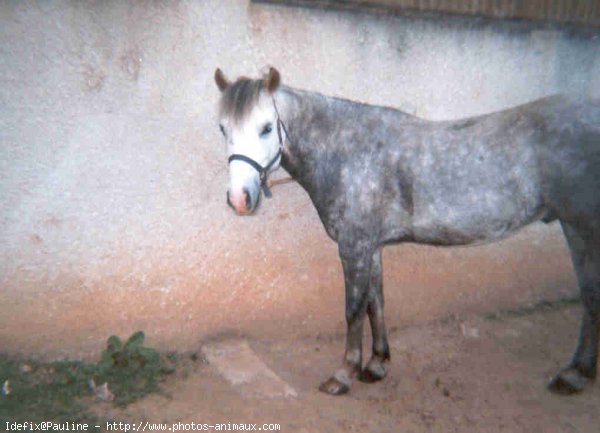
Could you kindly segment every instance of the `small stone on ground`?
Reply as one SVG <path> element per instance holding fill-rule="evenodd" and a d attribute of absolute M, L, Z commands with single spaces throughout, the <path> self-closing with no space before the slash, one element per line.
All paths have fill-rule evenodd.
<path fill-rule="evenodd" d="M 297 391 L 284 381 L 263 362 L 250 347 L 246 340 L 236 339 L 203 345 L 202 350 L 206 358 L 228 382 L 238 389 L 243 395 L 261 398 L 286 398 L 297 397 Z"/>

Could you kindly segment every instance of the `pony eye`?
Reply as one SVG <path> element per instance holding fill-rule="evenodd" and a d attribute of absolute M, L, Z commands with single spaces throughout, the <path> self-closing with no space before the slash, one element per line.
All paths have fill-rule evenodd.
<path fill-rule="evenodd" d="M 223 126 L 223 125 L 220 124 L 219 126 L 220 130 L 224 137 L 225 136 L 226 136 L 225 130 Z"/>
<path fill-rule="evenodd" d="M 260 133 L 260 136 L 263 137 L 267 136 L 272 130 L 272 125 L 271 123 L 267 123 L 263 128 Z"/>

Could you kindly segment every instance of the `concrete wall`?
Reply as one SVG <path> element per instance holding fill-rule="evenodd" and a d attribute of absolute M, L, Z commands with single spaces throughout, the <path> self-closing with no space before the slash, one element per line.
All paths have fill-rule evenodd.
<path fill-rule="evenodd" d="M 328 239 L 306 194 L 295 183 L 274 188 L 274 199 L 265 201 L 255 217 L 237 218 L 225 205 L 226 170 L 225 151 L 215 120 L 215 107 L 219 96 L 211 78 L 217 65 L 230 76 L 256 75 L 267 63 L 278 67 L 286 84 L 339 96 L 393 106 L 430 119 L 448 119 L 498 110 L 556 92 L 571 91 L 600 95 L 600 41 L 597 36 L 578 36 L 555 30 L 536 30 L 523 25 L 494 25 L 462 20 L 424 20 L 249 4 L 246 0 L 143 2 L 100 1 L 0 2 L 0 351 L 77 356 L 97 350 L 108 335 L 144 329 L 154 345 L 179 349 L 194 348 L 208 335 L 228 329 L 255 335 L 281 336 L 288 332 L 301 337 L 344 330 L 342 277 L 335 244 Z M 387 247 L 384 257 L 388 320 L 393 327 L 455 313 L 492 310 L 574 293 L 575 283 L 559 227 L 539 224 L 500 244 L 474 248 L 440 249 L 418 246 Z"/>

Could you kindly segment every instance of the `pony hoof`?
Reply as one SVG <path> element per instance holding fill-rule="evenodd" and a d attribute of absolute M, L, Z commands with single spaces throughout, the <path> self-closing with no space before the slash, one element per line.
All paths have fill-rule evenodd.
<path fill-rule="evenodd" d="M 339 395 L 346 394 L 350 390 L 350 386 L 341 382 L 334 377 L 333 377 L 326 381 L 322 383 L 319 387 L 319 391 L 326 393 L 330 395 Z"/>
<path fill-rule="evenodd" d="M 549 390 L 554 393 L 564 395 L 570 395 L 578 393 L 582 391 L 588 383 L 588 379 L 583 376 L 577 369 L 566 369 L 561 371 L 549 382 L 548 387 Z"/>
<path fill-rule="evenodd" d="M 371 360 L 364 369 L 363 369 L 359 378 L 360 381 L 366 383 L 371 383 L 379 381 L 383 379 L 387 374 L 387 370 L 385 366 L 381 362 L 377 360 Z"/>

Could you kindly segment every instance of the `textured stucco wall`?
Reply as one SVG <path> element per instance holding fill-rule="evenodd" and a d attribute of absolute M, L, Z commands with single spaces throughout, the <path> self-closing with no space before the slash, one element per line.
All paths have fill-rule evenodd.
<path fill-rule="evenodd" d="M 327 238 L 306 194 L 295 183 L 274 188 L 274 199 L 264 202 L 255 217 L 237 218 L 225 205 L 226 168 L 224 147 L 214 120 L 218 93 L 211 78 L 215 67 L 220 65 L 229 76 L 256 75 L 267 63 L 278 67 L 286 84 L 378 104 L 391 105 L 430 119 L 449 119 L 501 109 L 556 92 L 571 91 L 600 95 L 600 40 L 593 36 L 573 36 L 557 30 L 530 29 L 522 25 L 485 25 L 463 20 L 423 20 L 248 4 L 246 0 L 169 2 L 0 2 L 0 351 L 39 353 L 54 356 L 84 354 L 97 349 L 108 335 L 144 329 L 156 345 L 181 349 L 194 347 L 207 335 L 229 329 L 250 333 L 310 335 L 344 329 L 342 278 L 335 245 Z M 500 244 L 474 248 L 443 249 L 415 246 L 389 247 L 384 254 L 387 316 L 391 326 L 467 311 L 491 310 L 573 293 L 575 284 L 558 225 L 539 224 Z"/>

